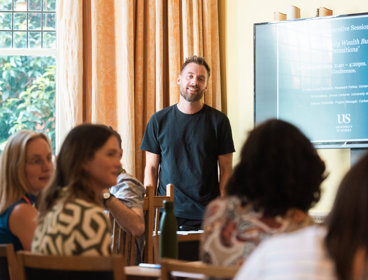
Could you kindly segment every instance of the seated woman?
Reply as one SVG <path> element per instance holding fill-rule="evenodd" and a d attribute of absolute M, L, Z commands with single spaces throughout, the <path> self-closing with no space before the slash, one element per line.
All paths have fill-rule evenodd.
<path fill-rule="evenodd" d="M 32 244 L 32 251 L 52 255 L 101 255 L 106 256 L 111 254 L 111 223 L 103 208 L 102 195 L 103 190 L 115 184 L 121 168 L 120 161 L 122 154 L 116 133 L 110 128 L 104 125 L 84 124 L 76 127 L 69 132 L 64 141 L 57 159 L 55 176 L 50 185 L 41 195 L 40 200 L 38 223 Z"/>
<path fill-rule="evenodd" d="M 37 133 L 32 131 L 21 131 L 10 137 L 1 155 L 0 168 L 0 244 L 13 243 L 15 250 L 30 250 L 33 236 L 36 226 L 36 221 L 37 211 L 34 205 L 37 197 L 42 189 L 44 189 L 49 182 L 53 173 L 52 152 L 50 142 L 47 136 L 41 133 Z"/>
<path fill-rule="evenodd" d="M 368 153 L 345 175 L 338 189 L 333 207 L 327 219 L 326 226 L 315 226 L 288 234 L 281 235 L 268 240 L 256 249 L 238 273 L 236 279 L 247 279 L 251 280 L 260 279 L 289 279 L 298 280 L 304 279 L 343 280 L 359 280 L 368 279 L 368 171 Z"/>
<path fill-rule="evenodd" d="M 280 120 L 269 120 L 255 128 L 249 135 L 241 151 L 241 158 L 225 188 L 226 196 L 212 201 L 208 206 L 205 213 L 203 225 L 204 233 L 200 252 L 201 258 L 204 262 L 218 265 L 240 265 L 257 246 L 262 241 L 272 235 L 296 230 L 314 224 L 313 220 L 307 212 L 313 204 L 320 199 L 320 184 L 324 179 L 325 166 L 310 142 L 295 126 Z"/>

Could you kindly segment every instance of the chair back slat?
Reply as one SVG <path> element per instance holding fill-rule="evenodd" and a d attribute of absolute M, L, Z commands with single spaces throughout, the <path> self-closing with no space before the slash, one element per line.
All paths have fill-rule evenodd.
<path fill-rule="evenodd" d="M 37 254 L 20 250 L 17 254 L 20 271 L 19 275 L 21 280 L 31 280 L 35 279 L 39 280 L 48 278 L 54 280 L 63 279 L 67 275 L 69 279 L 97 279 L 103 277 L 103 279 L 107 279 L 118 280 L 126 279 L 125 275 L 122 255 L 102 256 L 54 256 Z"/>
<path fill-rule="evenodd" d="M 18 270 L 17 267 L 17 262 L 16 258 L 13 244 L 0 244 L 0 279 L 5 280 L 14 280 L 18 279 L 16 274 Z"/>
<path fill-rule="evenodd" d="M 174 185 L 168 184 L 166 188 L 167 196 L 159 196 L 155 195 L 154 187 L 150 186 L 146 186 L 146 193 L 143 202 L 143 208 L 145 220 L 145 245 L 143 261 L 147 263 L 158 263 L 158 234 L 159 228 L 160 208 L 162 208 L 164 200 L 174 201 Z M 127 265 L 134 265 L 136 248 L 135 246 L 136 238 L 122 228 L 110 214 L 113 221 L 113 253 L 123 253 L 124 257 L 124 263 Z"/>
<path fill-rule="evenodd" d="M 160 210 L 163 206 L 163 201 L 174 201 L 174 185 L 169 183 L 166 187 L 166 196 L 160 196 L 154 195 L 154 189 L 151 185 L 146 187 L 147 191 L 146 194 L 148 202 L 148 207 L 146 215 L 146 235 L 145 258 L 145 262 L 150 263 L 159 263 L 159 237 L 158 233 L 159 229 L 160 214 Z"/>
<path fill-rule="evenodd" d="M 135 259 L 136 249 L 135 245 L 136 239 L 130 232 L 124 230 L 118 223 L 114 218 L 110 212 L 110 218 L 112 222 L 113 229 L 112 248 L 112 252 L 116 254 L 120 254 L 121 253 L 123 254 L 124 264 L 129 266 L 135 265 Z"/>

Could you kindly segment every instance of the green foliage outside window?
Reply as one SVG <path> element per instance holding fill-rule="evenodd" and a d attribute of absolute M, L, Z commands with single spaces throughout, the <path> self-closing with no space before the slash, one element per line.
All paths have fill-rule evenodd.
<path fill-rule="evenodd" d="M 55 152 L 55 89 L 56 91 L 55 76 L 56 66 L 55 57 L 47 56 L 34 57 L 32 56 L 0 56 L 0 150 L 4 150 L 3 149 L 9 136 L 22 129 L 28 129 L 45 133 L 51 138 L 53 149 Z"/>

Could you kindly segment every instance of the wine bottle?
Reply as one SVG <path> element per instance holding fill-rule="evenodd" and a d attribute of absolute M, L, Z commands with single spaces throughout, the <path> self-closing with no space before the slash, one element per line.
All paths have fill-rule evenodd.
<path fill-rule="evenodd" d="M 173 211 L 174 205 L 173 201 L 168 201 L 164 200 L 164 210 L 161 218 L 160 225 L 160 251 L 159 249 L 160 254 L 160 258 L 167 258 L 178 259 L 178 253 L 177 232 L 176 234 L 177 229 L 177 225 L 176 218 Z"/>

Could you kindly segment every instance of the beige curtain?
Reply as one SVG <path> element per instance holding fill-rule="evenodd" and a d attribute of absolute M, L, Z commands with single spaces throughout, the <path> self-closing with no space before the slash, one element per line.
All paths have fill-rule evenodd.
<path fill-rule="evenodd" d="M 59 0 L 57 26 L 58 37 L 57 84 L 58 97 L 57 102 L 57 142 L 59 146 L 66 134 L 73 126 L 84 122 L 103 123 L 116 129 L 122 135 L 124 152 L 123 159 L 124 167 L 143 181 L 144 155 L 139 148 L 147 122 L 153 113 L 179 101 L 179 89 L 176 82 L 180 67 L 186 57 L 195 54 L 204 56 L 211 67 L 211 75 L 205 97 L 205 103 L 221 110 L 221 96 L 218 17 L 218 0 Z"/>

